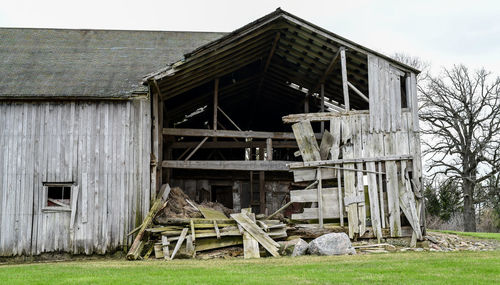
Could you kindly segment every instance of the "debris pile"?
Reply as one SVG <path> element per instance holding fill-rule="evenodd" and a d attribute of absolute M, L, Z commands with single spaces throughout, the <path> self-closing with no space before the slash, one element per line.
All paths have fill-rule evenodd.
<path fill-rule="evenodd" d="M 428 246 L 426 243 L 426 249 L 430 251 L 462 251 L 466 250 L 471 251 L 477 251 L 494 250 L 500 248 L 500 244 L 499 241 L 482 239 L 480 240 L 457 235 L 437 232 L 428 232 L 428 234 L 425 238 L 429 241 Z"/>
<path fill-rule="evenodd" d="M 410 247 L 410 239 L 406 238 L 390 239 L 385 239 L 385 243 L 370 243 L 370 240 L 359 241 L 354 243 L 354 247 L 358 253 L 385 253 L 399 251 L 435 251 L 439 252 L 456 251 L 485 251 L 496 250 L 500 248 L 500 242 L 493 240 L 481 239 L 440 232 L 428 231 L 426 236 L 424 236 L 424 241 L 418 241 L 414 247 Z"/>
<path fill-rule="evenodd" d="M 131 233 L 137 232 L 136 238 L 127 255 L 127 259 L 132 260 L 147 258 L 153 254 L 157 258 L 163 258 L 169 260 L 176 258 L 191 258 L 201 254 L 205 258 L 225 256 L 237 256 L 242 255 L 246 258 L 257 258 L 261 256 L 260 246 L 269 254 L 273 256 L 279 256 L 279 245 L 276 240 L 287 238 L 286 225 L 277 220 L 273 220 L 262 217 L 256 218 L 250 209 L 242 209 L 241 213 L 234 213 L 220 204 L 211 202 L 199 205 L 191 201 L 179 187 L 171 189 L 167 184 L 161 190 L 149 213 L 140 227 Z"/>

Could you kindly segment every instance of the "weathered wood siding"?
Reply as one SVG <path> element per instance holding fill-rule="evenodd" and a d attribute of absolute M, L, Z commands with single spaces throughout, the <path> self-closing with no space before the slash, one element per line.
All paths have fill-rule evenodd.
<path fill-rule="evenodd" d="M 90 254 L 110 251 L 127 243 L 126 233 L 133 229 L 149 209 L 150 193 L 150 144 L 151 129 L 149 100 L 138 99 L 133 101 L 15 102 L 0 102 L 0 256 L 39 254 L 45 252 L 59 251 Z M 75 216 L 74 232 L 69 231 L 71 212 L 46 212 L 41 210 L 45 202 L 42 194 L 43 182 L 71 182 L 79 188 Z"/>

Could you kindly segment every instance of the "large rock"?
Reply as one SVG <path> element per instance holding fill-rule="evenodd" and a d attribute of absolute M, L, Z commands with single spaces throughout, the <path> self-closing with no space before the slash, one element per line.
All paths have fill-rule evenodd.
<path fill-rule="evenodd" d="M 320 236 L 309 243 L 308 250 L 310 254 L 321 255 L 337 255 L 352 254 L 356 254 L 355 250 L 352 246 L 351 242 L 348 236 L 344 233 L 331 233 Z"/>
<path fill-rule="evenodd" d="M 278 242 L 280 245 L 279 251 L 280 255 L 285 256 L 300 256 L 305 255 L 307 251 L 309 246 L 307 242 L 300 238 L 297 238 L 292 240 L 286 241 L 282 241 Z"/>

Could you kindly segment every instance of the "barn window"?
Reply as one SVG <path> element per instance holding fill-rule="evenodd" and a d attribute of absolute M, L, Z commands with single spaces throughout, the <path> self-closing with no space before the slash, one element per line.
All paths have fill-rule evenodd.
<path fill-rule="evenodd" d="M 45 199 L 43 210 L 65 211 L 70 211 L 71 204 L 72 188 L 73 187 L 72 183 L 45 183 L 43 188 L 43 192 Z"/>

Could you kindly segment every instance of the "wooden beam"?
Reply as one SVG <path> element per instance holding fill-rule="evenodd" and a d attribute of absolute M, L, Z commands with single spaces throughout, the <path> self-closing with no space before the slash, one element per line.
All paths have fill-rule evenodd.
<path fill-rule="evenodd" d="M 331 165 L 349 163 L 370 162 L 389 161 L 408 160 L 412 160 L 414 156 L 408 155 L 395 155 L 393 156 L 372 157 L 364 158 L 352 158 L 344 159 L 330 160 L 303 162 L 295 162 L 288 165 L 291 169 L 308 168 L 312 168 L 314 167 Z"/>
<path fill-rule="evenodd" d="M 181 160 L 184 156 L 185 155 L 194 147 L 195 147 L 200 144 L 198 143 L 194 146 L 188 146 L 184 152 L 177 158 L 177 160 Z"/>
<path fill-rule="evenodd" d="M 348 86 L 357 94 L 364 100 L 369 103 L 369 98 L 366 96 L 358 89 L 351 83 L 348 80 L 347 82 Z"/>
<path fill-rule="evenodd" d="M 317 191 L 318 211 L 319 227 L 322 228 L 323 228 L 323 203 L 322 184 L 322 172 L 320 167 L 317 172 L 317 178 L 318 184 Z"/>
<path fill-rule="evenodd" d="M 265 139 L 269 138 L 276 139 L 295 139 L 294 133 L 284 132 L 271 132 L 249 131 L 218 130 L 200 129 L 194 129 L 172 128 L 163 128 L 163 135 L 178 136 L 211 137 L 239 138 L 250 138 Z M 321 134 L 315 134 L 317 139 L 321 139 Z"/>
<path fill-rule="evenodd" d="M 272 47 L 268 56 L 263 70 L 263 74 L 265 74 L 266 73 L 268 69 L 272 58 L 275 52 L 278 42 L 280 38 L 280 32 L 277 32 L 275 37 L 273 43 Z"/>
<path fill-rule="evenodd" d="M 151 81 L 153 84 L 153 85 L 155 88 L 156 93 L 158 94 L 160 98 L 162 98 L 162 94 L 160 90 L 159 86 L 156 79 L 154 79 Z"/>
<path fill-rule="evenodd" d="M 309 101 L 310 97 L 309 93 L 305 95 L 304 102 L 304 113 L 309 113 Z"/>
<path fill-rule="evenodd" d="M 320 93 L 320 110 L 323 114 L 324 110 L 324 102 L 325 104 L 324 97 L 324 83 L 321 84 Z M 324 132 L 324 121 L 321 121 L 320 129 L 321 134 L 325 133 Z"/>
<path fill-rule="evenodd" d="M 217 130 L 217 123 L 218 97 L 219 79 L 220 78 L 216 78 L 215 80 L 214 87 L 213 106 L 213 130 Z"/>
<path fill-rule="evenodd" d="M 153 203 L 149 212 L 145 219 L 144 219 L 140 229 L 134 240 L 134 241 L 127 254 L 127 260 L 136 260 L 140 256 L 143 243 L 142 238 L 147 228 L 149 228 L 153 222 L 154 217 L 160 208 L 163 203 L 162 197 L 165 192 L 170 193 L 170 186 L 167 184 L 163 184 L 158 194 L 156 199 Z"/>
<path fill-rule="evenodd" d="M 312 94 L 316 92 L 320 87 L 322 85 L 325 83 L 326 79 L 331 72 L 333 71 L 334 67 L 335 64 L 338 59 L 341 52 L 341 51 L 345 51 L 345 49 L 344 47 L 340 47 L 330 62 L 327 68 L 324 72 L 323 74 L 318 81 L 313 87 L 313 88 L 309 90 L 309 94 Z"/>
<path fill-rule="evenodd" d="M 164 124 L 164 101 L 162 97 L 160 96 L 159 100 L 158 111 L 158 129 L 156 130 L 158 138 L 158 155 L 156 165 L 157 163 L 157 168 L 156 166 L 157 172 L 157 184 L 156 191 L 158 192 L 160 189 L 161 185 L 163 185 L 163 171 L 162 167 L 158 167 L 158 165 L 162 160 L 163 162 L 163 142 L 164 138 L 162 134 L 162 132 Z"/>
<path fill-rule="evenodd" d="M 162 167 L 158 167 L 159 161 L 163 161 L 159 156 L 159 139 L 162 138 L 161 131 L 159 128 L 159 115 L 158 117 L 159 109 L 159 95 L 158 91 L 151 94 L 152 104 L 151 103 L 152 112 L 152 126 L 151 130 L 152 134 L 151 133 L 152 143 L 152 155 L 155 159 L 151 159 L 151 167 L 152 165 L 151 174 L 150 199 L 154 201 L 158 188 L 158 182 L 157 184 L 158 176 L 158 169 Z M 153 82 L 156 83 L 156 81 Z"/>
<path fill-rule="evenodd" d="M 161 163 L 164 168 L 189 169 L 221 170 L 231 170 L 254 171 L 288 171 L 289 169 L 287 165 L 291 162 L 287 161 L 221 161 L 184 161 L 170 160 L 166 160 Z"/>
<path fill-rule="evenodd" d="M 347 76 L 347 71 L 346 58 L 345 51 L 343 48 L 341 51 L 340 49 L 341 63 L 342 82 L 343 88 L 344 100 L 344 104 L 346 111 L 350 111 L 349 97 L 348 86 L 347 81 L 348 83 Z"/>
<path fill-rule="evenodd" d="M 273 160 L 273 145 L 272 140 L 271 138 L 267 138 L 266 140 L 266 144 L 267 160 L 269 161 Z"/>
<path fill-rule="evenodd" d="M 232 125 L 233 123 L 233 126 L 235 126 L 237 130 L 242 131 L 240 127 L 224 112 L 218 105 L 217 108 L 228 120 L 229 120 Z"/>
<path fill-rule="evenodd" d="M 259 196 L 260 204 L 259 202 L 260 210 L 260 214 L 267 214 L 266 211 L 266 200 L 265 181 L 265 173 L 264 171 L 260 171 L 259 174 Z"/>
<path fill-rule="evenodd" d="M 261 141 L 247 141 L 249 142 L 239 141 L 235 142 L 229 141 L 221 141 L 215 142 L 207 141 L 199 148 L 208 149 L 212 149 L 216 148 L 221 149 L 242 148 L 246 148 L 267 147 L 267 142 Z M 170 147 L 174 149 L 186 149 L 195 147 L 200 143 L 191 141 L 187 142 L 183 141 L 175 142 L 170 144 Z M 298 148 L 296 141 L 276 141 L 271 139 L 272 141 L 272 148 Z M 182 158 L 178 158 L 179 161 Z"/>
<path fill-rule="evenodd" d="M 196 152 L 206 141 L 209 137 L 205 137 L 195 148 L 186 158 L 184 161 L 188 161 Z"/>
<path fill-rule="evenodd" d="M 282 119 L 284 123 L 294 123 L 306 120 L 312 121 L 328 121 L 332 119 L 339 118 L 344 116 L 355 115 L 368 115 L 370 110 L 360 110 L 358 111 L 340 112 L 336 113 L 332 112 L 314 113 L 291 114 L 286 116 L 283 116 Z"/>

